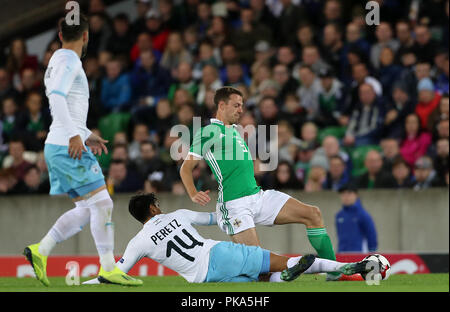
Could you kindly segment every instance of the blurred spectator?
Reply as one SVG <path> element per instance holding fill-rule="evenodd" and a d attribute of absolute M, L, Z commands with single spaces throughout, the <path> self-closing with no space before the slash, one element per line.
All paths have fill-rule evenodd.
<path fill-rule="evenodd" d="M 436 143 L 436 154 L 433 161 L 433 164 L 439 178 L 443 181 L 445 180 L 445 174 L 448 172 L 449 168 L 449 141 L 450 140 L 442 138 L 444 139 L 439 139 Z"/>
<path fill-rule="evenodd" d="M 105 13 L 100 12 L 96 13 L 92 13 L 89 17 L 89 43 L 87 47 L 87 55 L 97 55 L 101 51 L 105 50 L 107 47 L 108 38 L 111 36 L 111 30 L 108 24 L 107 17 Z"/>
<path fill-rule="evenodd" d="M 315 145 L 304 141 L 300 145 L 299 150 L 298 148 L 297 154 L 296 161 L 294 166 L 296 178 L 304 184 L 307 179 L 309 172 L 310 166 L 310 162 L 313 157 L 315 149 Z"/>
<path fill-rule="evenodd" d="M 360 189 L 386 188 L 392 187 L 393 181 L 392 177 L 389 172 L 383 171 L 383 162 L 381 154 L 375 150 L 370 150 L 366 155 L 364 163 L 367 172 L 356 179 L 356 186 Z"/>
<path fill-rule="evenodd" d="M 329 69 L 324 69 L 319 72 L 320 84 L 318 96 L 319 108 L 319 113 L 317 119 L 316 119 L 319 124 L 323 126 L 330 126 L 339 125 L 339 120 L 341 116 L 341 112 L 343 111 L 344 93 L 344 87 L 342 83 L 336 78 L 333 72 Z"/>
<path fill-rule="evenodd" d="M 310 144 L 315 147 L 317 147 L 318 143 L 318 139 L 317 137 L 318 133 L 318 129 L 316 124 L 312 122 L 307 122 L 302 125 L 300 135 L 301 140 Z"/>
<path fill-rule="evenodd" d="M 197 95 L 196 100 L 197 105 L 205 105 L 207 91 L 214 91 L 219 88 L 222 87 L 222 83 L 219 77 L 218 73 L 217 68 L 211 65 L 205 65 L 202 70 L 201 81 L 200 81 Z"/>
<path fill-rule="evenodd" d="M 28 54 L 26 44 L 24 40 L 20 38 L 15 38 L 17 39 L 12 40 L 9 47 L 9 53 L 7 57 L 6 64 L 6 69 L 12 82 L 12 86 L 19 91 L 21 87 L 21 76 L 24 69 L 29 68 L 36 70 L 38 69 L 38 60 L 36 56 Z"/>
<path fill-rule="evenodd" d="M 136 101 L 140 104 L 148 105 L 153 104 L 160 97 L 166 96 L 172 81 L 170 73 L 159 65 L 155 58 L 154 53 L 150 50 L 141 51 L 140 58 L 140 62 L 136 62 L 133 70 L 130 75 L 130 81 L 133 88 L 133 95 Z"/>
<path fill-rule="evenodd" d="M 432 63 L 435 55 L 436 51 L 438 51 L 439 44 L 433 39 L 432 40 L 431 34 L 429 29 L 426 25 L 422 25 L 418 24 L 414 29 L 415 39 L 415 43 L 413 49 L 416 55 L 418 60 L 424 61 Z"/>
<path fill-rule="evenodd" d="M 280 45 L 281 44 L 292 43 L 295 39 L 295 33 L 293 30 L 297 29 L 297 27 L 300 21 L 308 21 L 307 13 L 302 6 L 298 6 L 292 3 L 292 0 L 282 0 L 281 3 L 283 7 L 280 15 L 278 21 L 279 21 L 278 28 L 278 34 L 277 38 Z"/>
<path fill-rule="evenodd" d="M 380 145 L 382 149 L 383 165 L 383 170 L 386 172 L 390 172 L 392 168 L 392 166 L 395 160 L 399 157 L 401 157 L 400 154 L 400 148 L 398 139 L 390 137 L 388 137 L 381 140 Z"/>
<path fill-rule="evenodd" d="M 23 114 L 19 112 L 19 109 L 15 100 L 13 97 L 7 97 L 2 100 L 2 110 L 0 115 L 2 124 L 2 136 L 5 143 L 8 143 L 13 135 L 18 132 L 20 132 L 23 127 L 24 122 L 24 118 Z"/>
<path fill-rule="evenodd" d="M 149 130 L 147 125 L 145 124 L 136 124 L 134 127 L 132 137 L 132 141 L 128 146 L 129 158 L 131 161 L 135 161 L 139 156 L 140 158 L 140 147 L 141 143 L 148 141 L 150 138 Z"/>
<path fill-rule="evenodd" d="M 236 29 L 235 29 L 230 37 L 231 41 L 239 51 L 240 56 L 239 61 L 249 65 L 253 63 L 254 59 L 254 47 L 258 41 L 263 40 L 267 42 L 271 42 L 272 36 L 272 32 L 266 25 L 255 22 L 254 15 L 253 11 L 249 8 L 244 7 L 240 11 L 240 21 L 241 25 Z"/>
<path fill-rule="evenodd" d="M 278 164 L 277 169 L 273 173 L 272 177 L 272 181 L 270 187 L 271 188 L 279 190 L 298 190 L 303 189 L 303 184 L 296 179 L 295 173 L 292 166 L 289 162 L 281 160 Z"/>
<path fill-rule="evenodd" d="M 18 181 L 23 181 L 26 172 L 28 167 L 32 165 L 29 161 L 25 159 L 24 155 L 25 151 L 25 147 L 23 141 L 19 138 L 12 137 L 9 143 L 9 155 L 11 158 L 8 162 L 8 158 L 4 159 L 2 167 L 5 168 L 11 168 L 15 177 Z"/>
<path fill-rule="evenodd" d="M 341 72 L 343 64 L 341 64 L 343 57 L 343 50 L 344 44 L 342 36 L 342 30 L 338 24 L 334 23 L 328 23 L 323 29 L 323 35 L 322 44 L 323 48 L 321 54 L 326 62 L 333 68 L 337 71 Z"/>
<path fill-rule="evenodd" d="M 433 83 L 430 78 L 424 78 L 419 81 L 417 86 L 418 96 L 418 103 L 415 110 L 420 119 L 421 127 L 426 129 L 428 121 L 430 115 L 436 107 L 438 107 L 441 97 L 439 93 L 435 92 Z"/>
<path fill-rule="evenodd" d="M 115 56 L 120 55 L 128 55 L 130 51 L 134 44 L 134 39 L 132 35 L 132 31 L 130 23 L 128 17 L 125 13 L 119 13 L 114 17 L 113 22 L 113 29 L 111 34 L 107 40 L 105 48 L 109 51 Z"/>
<path fill-rule="evenodd" d="M 413 188 L 415 191 L 426 189 L 431 187 L 444 186 L 444 182 L 439 179 L 436 172 L 433 168 L 433 163 L 431 158 L 427 156 L 423 156 L 417 160 L 414 165 L 414 172 L 415 182 Z"/>
<path fill-rule="evenodd" d="M 314 45 L 316 44 L 315 35 L 316 32 L 312 25 L 304 22 L 300 24 L 299 25 L 296 30 L 296 35 L 294 40 L 291 44 L 297 52 L 299 54 L 301 54 L 305 47 Z"/>
<path fill-rule="evenodd" d="M 441 120 L 436 127 L 437 129 L 437 139 L 444 138 L 449 138 L 449 120 L 447 119 L 445 120 Z"/>
<path fill-rule="evenodd" d="M 121 62 L 117 59 L 112 59 L 107 63 L 106 70 L 106 77 L 102 81 L 102 85 L 101 96 L 102 102 L 104 109 L 110 112 L 117 112 L 125 109 L 130 105 L 131 95 L 131 87 L 129 75 L 128 73 L 122 71 L 122 66 Z"/>
<path fill-rule="evenodd" d="M 98 58 L 94 56 L 86 56 L 83 61 L 83 65 L 88 82 L 89 88 L 89 104 L 90 102 L 88 117 L 87 122 L 87 126 L 89 129 L 97 126 L 99 120 L 103 114 L 103 108 L 101 102 L 101 89 L 103 76 L 102 69 L 100 66 Z"/>
<path fill-rule="evenodd" d="M 146 14 L 146 20 L 145 24 L 146 26 L 145 30 L 150 35 L 152 43 L 152 47 L 159 52 L 163 53 L 167 43 L 168 37 L 170 33 L 169 29 L 163 24 L 161 14 L 156 9 L 152 8 Z"/>
<path fill-rule="evenodd" d="M 402 71 L 402 67 L 395 63 L 394 62 L 394 51 L 389 47 L 383 47 L 380 53 L 379 59 L 378 74 L 379 80 L 382 86 L 384 94 L 390 95 L 392 92 L 392 87 L 394 83 L 400 75 Z"/>
<path fill-rule="evenodd" d="M 270 149 L 271 153 L 276 152 L 278 153 L 278 159 L 280 162 L 284 161 L 290 164 L 293 164 L 297 153 L 297 150 L 302 141 L 294 136 L 294 131 L 291 125 L 285 120 L 282 120 L 277 124 L 278 128 L 278 136 L 277 145 L 273 144 L 276 142 L 272 141 L 270 145 Z"/>
<path fill-rule="evenodd" d="M 392 187 L 397 189 L 404 188 L 412 188 L 414 182 L 410 167 L 400 156 L 396 157 L 392 164 L 392 169 L 391 170 L 394 181 Z"/>
<path fill-rule="evenodd" d="M 432 111 L 428 117 L 427 124 L 427 131 L 428 129 L 432 133 L 436 131 L 436 125 L 442 120 L 446 120 L 450 119 L 449 108 L 449 98 L 448 94 L 445 94 L 441 97 L 439 105 Z"/>
<path fill-rule="evenodd" d="M 327 162 L 327 169 L 329 166 L 329 159 L 334 156 L 339 156 L 346 162 L 347 166 L 347 171 L 351 169 L 350 165 L 351 161 L 349 155 L 340 147 L 338 139 L 335 136 L 329 135 L 323 138 L 322 142 L 322 146 L 317 149 L 314 154 L 313 159 L 321 159 L 323 156 Z"/>
<path fill-rule="evenodd" d="M 136 166 L 138 171 L 141 175 L 143 179 L 146 179 L 148 175 L 154 172 L 159 171 L 164 171 L 165 164 L 159 159 L 157 147 L 153 142 L 149 141 L 145 141 L 140 144 L 140 155 L 135 161 Z"/>
<path fill-rule="evenodd" d="M 168 37 L 167 44 L 164 50 L 160 64 L 163 67 L 169 71 L 174 77 L 176 71 L 178 67 L 181 62 L 185 62 L 191 64 L 193 60 L 193 58 L 190 54 L 188 50 L 184 47 L 181 33 L 177 32 L 172 32 Z"/>
<path fill-rule="evenodd" d="M 377 41 L 371 48 L 370 57 L 372 66 L 377 69 L 382 65 L 381 56 L 382 52 L 386 47 L 391 50 L 392 56 L 392 61 L 395 53 L 397 51 L 400 45 L 397 39 L 394 39 L 392 31 L 391 26 L 388 22 L 381 22 L 376 28 L 375 34 L 376 34 Z"/>
<path fill-rule="evenodd" d="M 213 42 L 214 47 L 218 48 L 222 47 L 223 49 L 223 46 L 227 39 L 229 39 L 229 32 L 228 27 L 224 18 L 220 16 L 214 16 L 212 19 L 210 26 L 207 31 L 206 34 L 206 38 L 207 38 L 212 42 Z"/>
<path fill-rule="evenodd" d="M 45 140 L 47 136 L 51 122 L 51 116 L 47 111 L 43 109 L 42 104 L 42 97 L 40 93 L 34 91 L 29 93 L 26 99 L 25 103 L 26 109 L 24 114 L 24 118 L 23 125 L 27 134 L 26 143 L 27 149 L 35 151 L 43 150 Z"/>
<path fill-rule="evenodd" d="M 158 64 L 162 56 L 162 52 L 157 50 L 153 48 L 153 43 L 152 45 L 151 37 L 148 33 L 144 32 L 141 32 L 137 37 L 135 45 L 133 47 L 130 52 L 130 60 L 136 64 L 136 63 L 140 62 L 140 56 L 142 52 L 146 51 L 150 51 L 154 54 L 153 55 Z"/>
<path fill-rule="evenodd" d="M 301 66 L 299 69 L 300 86 L 297 91 L 297 95 L 299 96 L 301 105 L 307 113 L 307 117 L 310 121 L 316 118 L 319 111 L 319 103 L 318 101 L 319 97 L 319 93 L 321 89 L 320 79 L 316 77 L 316 76 L 311 67 L 307 66 Z"/>
<path fill-rule="evenodd" d="M 319 157 L 315 157 L 311 159 L 310 164 L 310 169 L 309 169 L 306 183 L 304 189 L 307 192 L 314 192 L 324 190 L 323 186 L 325 181 L 327 177 L 327 171 L 329 167 L 326 157 L 321 156 Z"/>
<path fill-rule="evenodd" d="M 382 133 L 382 129 L 384 118 L 384 112 L 380 103 L 380 100 L 377 96 L 371 84 L 365 83 L 359 87 L 359 95 L 360 103 L 359 108 L 356 109 L 351 116 L 344 140 L 344 144 L 348 146 L 354 145 L 356 146 L 378 144 L 378 142 Z"/>
<path fill-rule="evenodd" d="M 288 67 L 284 64 L 276 64 L 273 68 L 273 78 L 275 82 L 279 85 L 280 89 L 278 96 L 277 102 L 282 103 L 286 100 L 286 95 L 295 93 L 299 85 L 298 81 L 291 76 Z"/>
<path fill-rule="evenodd" d="M 439 73 L 437 77 L 436 86 L 436 91 L 437 91 L 441 94 L 448 94 L 449 92 L 449 57 L 448 52 L 447 50 L 444 54 L 442 65 L 438 66 L 439 68 Z"/>
<path fill-rule="evenodd" d="M 384 136 L 386 136 L 400 139 L 404 132 L 404 127 L 406 116 L 414 111 L 414 105 L 409 96 L 407 86 L 402 82 L 398 82 L 393 85 L 392 92 L 392 101 L 388 102 L 386 116 L 384 120 Z"/>
<path fill-rule="evenodd" d="M 176 74 L 174 77 L 176 78 L 176 82 L 172 83 L 169 88 L 168 95 L 168 100 L 173 100 L 175 96 L 175 92 L 179 89 L 183 89 L 189 92 L 192 97 L 195 97 L 198 91 L 198 86 L 196 82 L 192 76 L 192 69 L 191 65 L 187 62 L 182 61 L 178 65 L 176 70 Z"/>
<path fill-rule="evenodd" d="M 396 39 L 397 37 L 399 43 L 399 47 L 396 52 L 396 63 L 400 63 L 401 61 L 402 56 L 412 48 L 414 44 L 414 40 L 409 22 L 406 20 L 400 20 L 395 23 L 396 34 Z"/>
<path fill-rule="evenodd" d="M 300 66 L 309 66 L 312 70 L 316 74 L 324 70 L 329 69 L 329 65 L 321 58 L 320 52 L 318 46 L 314 45 L 307 45 L 302 49 Z M 299 71 L 294 71 L 294 77 L 298 77 L 295 74 Z"/>
<path fill-rule="evenodd" d="M 364 208 L 358 195 L 357 189 L 353 186 L 349 185 L 340 188 L 339 190 L 342 208 L 335 216 L 335 222 L 338 240 L 338 252 L 373 252 L 377 250 L 378 245 L 376 228 L 373 220 L 369 213 Z"/>
<path fill-rule="evenodd" d="M 410 167 L 414 167 L 413 166 L 417 159 L 424 155 L 431 143 L 431 134 L 427 132 L 422 131 L 419 118 L 416 114 L 411 114 L 406 117 L 405 124 L 405 133 L 403 141 L 401 143 L 400 153 Z"/>
<path fill-rule="evenodd" d="M 202 71 L 205 66 L 209 65 L 217 69 L 219 66 L 219 62 L 214 53 L 214 48 L 211 42 L 205 39 L 199 45 L 199 49 L 198 58 L 193 66 L 193 77 L 198 80 L 202 78 Z"/>
<path fill-rule="evenodd" d="M 5 98 L 9 97 L 13 97 L 17 96 L 17 92 L 12 85 L 11 82 L 9 75 L 6 69 L 1 67 L 0 68 L 0 102 L 2 102 Z"/>
<path fill-rule="evenodd" d="M 346 164 L 343 159 L 339 156 L 332 156 L 329 160 L 329 168 L 326 179 L 324 183 L 324 189 L 338 191 L 342 186 L 346 185 L 349 181 L 349 177 L 346 171 Z"/>
<path fill-rule="evenodd" d="M 39 169 L 36 165 L 30 165 L 25 172 L 23 182 L 20 182 L 20 187 L 18 184 L 18 188 L 20 188 L 20 193 L 31 194 L 48 194 L 50 190 L 50 185 L 49 180 L 41 181 L 41 173 Z"/>
<path fill-rule="evenodd" d="M 377 97 L 379 97 L 383 95 L 381 83 L 375 78 L 371 76 L 369 76 L 369 72 L 366 64 L 362 63 L 358 63 L 352 66 L 352 76 L 353 80 L 351 84 L 351 88 L 346 95 L 345 105 L 344 110 L 344 115 L 351 116 L 351 113 L 360 108 L 358 105 L 360 100 L 359 94 L 361 85 L 365 84 L 369 84 L 371 86 Z"/>
<path fill-rule="evenodd" d="M 143 182 L 139 175 L 134 171 L 130 171 L 126 164 L 123 160 L 112 160 L 108 171 L 108 175 L 106 181 L 108 190 L 111 195 L 115 193 L 131 192 L 135 192 L 143 188 Z"/>
<path fill-rule="evenodd" d="M 260 23 L 264 24 L 271 29 L 277 29 L 278 21 L 277 19 L 269 9 L 267 5 L 264 0 L 250 0 L 250 8 L 252 9 L 254 16 L 254 20 Z"/>
<path fill-rule="evenodd" d="M 136 0 L 136 18 L 133 23 L 132 26 L 132 30 L 135 38 L 138 34 L 144 33 L 143 32 L 145 31 L 146 27 L 146 17 L 147 13 L 151 8 L 151 0 Z"/>

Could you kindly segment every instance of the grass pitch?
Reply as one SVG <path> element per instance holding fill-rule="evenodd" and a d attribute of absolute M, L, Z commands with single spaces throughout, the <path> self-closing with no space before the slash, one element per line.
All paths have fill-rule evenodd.
<path fill-rule="evenodd" d="M 381 281 L 379 285 L 368 286 L 365 282 L 359 281 L 325 282 L 325 275 L 303 275 L 295 281 L 288 283 L 215 283 L 193 284 L 188 283 L 181 276 L 153 277 L 141 277 L 145 285 L 137 287 L 128 287 L 116 285 L 90 285 L 70 286 L 66 285 L 64 277 L 57 277 L 49 278 L 51 287 L 44 287 L 35 278 L 18 278 L 6 277 L 0 278 L 0 292 L 449 292 L 449 273 L 444 274 L 419 274 L 409 275 L 403 274 L 390 276 L 388 280 Z M 88 278 L 81 278 L 81 282 L 88 280 Z"/>

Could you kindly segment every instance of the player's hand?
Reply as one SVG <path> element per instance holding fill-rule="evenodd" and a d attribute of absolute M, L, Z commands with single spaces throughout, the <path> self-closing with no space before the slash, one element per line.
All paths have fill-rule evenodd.
<path fill-rule="evenodd" d="M 208 194 L 211 191 L 207 190 L 206 191 L 202 192 L 204 191 L 197 192 L 193 197 L 192 195 L 191 199 L 193 202 L 201 205 L 204 206 L 210 201 L 210 198 Z"/>
<path fill-rule="evenodd" d="M 82 151 L 87 152 L 80 135 L 77 135 L 71 138 L 70 137 L 69 143 L 68 152 L 71 158 L 76 159 L 76 158 L 81 159 L 82 155 Z"/>
<path fill-rule="evenodd" d="M 86 145 L 90 147 L 94 155 L 102 155 L 102 151 L 103 152 L 108 155 L 108 151 L 106 145 L 105 147 L 105 143 L 108 143 L 108 140 L 106 140 L 93 133 L 92 133 L 86 141 Z"/>

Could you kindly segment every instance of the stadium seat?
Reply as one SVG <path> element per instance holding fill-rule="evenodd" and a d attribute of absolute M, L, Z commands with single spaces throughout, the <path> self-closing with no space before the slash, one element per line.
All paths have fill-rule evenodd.
<path fill-rule="evenodd" d="M 112 113 L 104 117 L 99 120 L 98 126 L 103 138 L 107 140 L 112 143 L 115 133 L 123 131 L 127 131 L 127 128 L 131 117 L 131 113 L 126 113 L 120 112 L 122 113 Z"/>
<path fill-rule="evenodd" d="M 359 176 L 365 173 L 367 169 L 365 167 L 364 162 L 366 155 L 370 150 L 374 150 L 381 151 L 381 147 L 377 145 L 368 145 L 366 146 L 355 147 L 349 151 L 352 162 L 353 167 L 352 172 L 352 176 Z"/>
<path fill-rule="evenodd" d="M 323 129 L 319 130 L 318 137 L 318 139 L 320 143 L 321 144 L 324 138 L 329 135 L 334 136 L 338 139 L 340 140 L 341 139 L 345 136 L 346 128 L 344 127 L 333 126 L 331 127 L 327 127 Z"/>

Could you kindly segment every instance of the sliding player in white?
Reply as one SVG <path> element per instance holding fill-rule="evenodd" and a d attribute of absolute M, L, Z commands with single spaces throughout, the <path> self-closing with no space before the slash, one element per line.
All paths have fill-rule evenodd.
<path fill-rule="evenodd" d="M 192 225 L 208 225 L 217 224 L 216 213 L 198 212 L 183 209 L 167 214 L 161 212 L 158 201 L 154 193 L 137 195 L 131 198 L 129 205 L 129 213 L 139 221 L 144 224 L 142 229 L 128 244 L 123 256 L 116 264 L 123 272 L 127 272 L 143 257 L 150 258 L 167 267 L 177 272 L 189 282 L 197 283 L 208 282 L 247 282 L 258 281 L 259 275 L 271 272 L 278 275 L 278 281 L 292 281 L 303 273 L 337 272 L 349 275 L 369 272 L 374 266 L 369 266 L 367 260 L 355 263 L 342 263 L 325 259 L 317 258 L 313 255 L 306 255 L 302 257 L 288 257 L 275 254 L 258 246 L 249 246 L 232 242 L 218 241 L 203 238 Z M 82 284 L 92 284 L 108 282 L 100 276 L 96 278 Z"/>
<path fill-rule="evenodd" d="M 105 185 L 105 181 L 100 167 L 94 155 L 101 155 L 102 151 L 107 154 L 106 141 L 91 132 L 86 126 L 86 122 L 89 106 L 89 91 L 88 82 L 80 59 L 85 54 L 89 38 L 87 17 L 80 15 L 79 23 L 72 25 L 68 25 L 65 19 L 61 19 L 59 37 L 62 42 L 62 48 L 54 52 L 50 60 L 46 71 L 44 80 L 53 120 L 45 144 L 44 153 L 49 172 L 51 188 L 50 195 L 67 194 L 75 204 L 75 208 L 68 211 L 60 217 L 42 240 L 25 248 L 24 254 L 33 267 L 37 278 L 44 286 L 49 286 L 49 281 L 46 274 L 47 257 L 56 244 L 65 240 L 76 234 L 89 222 L 91 230 L 100 259 L 101 268 L 99 274 L 103 279 L 113 283 L 124 285 L 141 285 L 142 281 L 131 277 L 122 272 L 115 264 L 113 255 L 114 241 L 114 231 L 111 219 L 113 204 Z"/>

